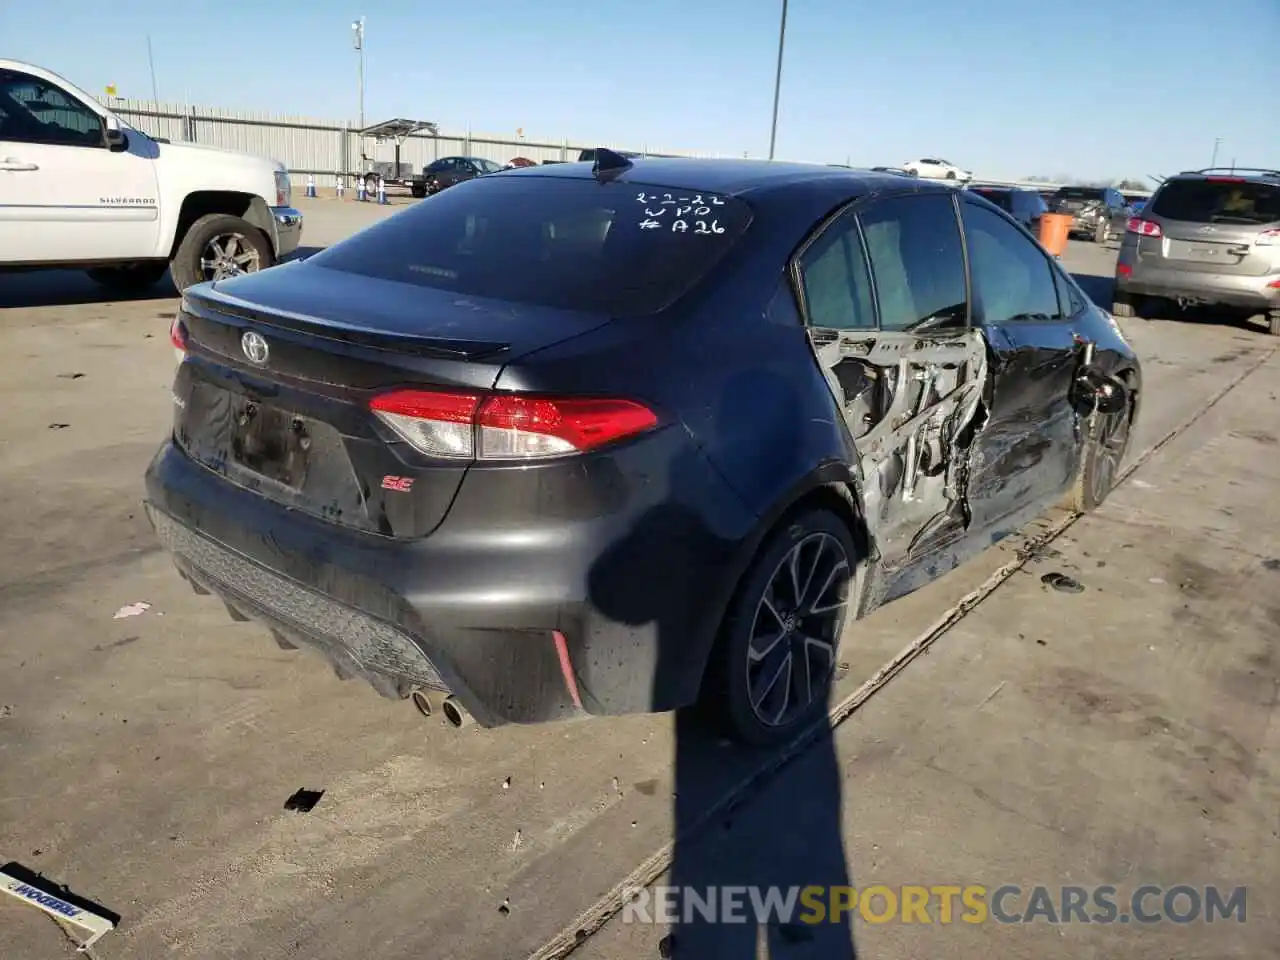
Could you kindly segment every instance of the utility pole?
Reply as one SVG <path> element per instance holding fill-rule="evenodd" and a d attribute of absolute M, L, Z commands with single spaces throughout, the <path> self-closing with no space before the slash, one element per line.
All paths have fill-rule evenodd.
<path fill-rule="evenodd" d="M 1222 138 L 1217 136 L 1214 140 L 1214 144 L 1212 157 L 1210 166 L 1211 168 L 1215 166 L 1219 148 L 1222 142 Z"/>
<path fill-rule="evenodd" d="M 783 0 L 781 18 L 778 53 L 775 81 L 775 89 L 768 159 L 773 160 L 775 155 L 776 134 L 779 103 L 785 39 L 785 31 L 787 16 L 787 0 Z"/>
<path fill-rule="evenodd" d="M 352 23 L 353 37 L 353 45 L 358 55 L 358 130 L 363 131 L 365 126 L 364 91 L 364 38 L 366 18 L 362 16 Z M 359 171 L 362 176 L 365 171 L 364 149 L 363 136 L 358 133 L 359 165 Z"/>
<path fill-rule="evenodd" d="M 156 109 L 159 109 L 158 87 L 157 85 L 151 39 L 150 35 L 147 35 L 147 48 L 151 82 L 153 93 L 153 101 L 156 105 Z"/>

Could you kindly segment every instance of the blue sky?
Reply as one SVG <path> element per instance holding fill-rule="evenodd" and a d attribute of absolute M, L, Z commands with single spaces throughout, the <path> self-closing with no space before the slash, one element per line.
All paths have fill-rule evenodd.
<path fill-rule="evenodd" d="M 333 119 L 356 118 L 357 64 L 350 37 L 351 20 L 366 15 L 366 120 L 405 116 L 440 122 L 443 128 L 513 134 L 520 127 L 528 138 L 599 140 L 652 149 L 767 153 L 781 0 L 646 0 L 636 3 L 554 0 L 458 3 L 315 0 L 304 3 L 222 0 L 214 5 L 183 0 L 47 0 L 41 3 L 0 3 L 0 54 L 46 66 L 94 93 L 114 82 L 122 96 L 150 97 L 146 36 L 151 35 L 160 99 Z M 1202 0 L 1078 0 L 1074 3 L 832 0 L 790 0 L 777 151 L 779 158 L 874 165 L 938 154 L 986 176 L 1141 176 L 1208 164 L 1220 136 L 1219 163 L 1280 164 L 1280 57 L 1280 1 L 1238 0 L 1227 7 Z"/>

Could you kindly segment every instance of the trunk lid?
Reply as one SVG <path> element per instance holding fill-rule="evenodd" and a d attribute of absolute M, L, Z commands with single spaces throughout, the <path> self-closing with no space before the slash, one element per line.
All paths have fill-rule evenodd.
<path fill-rule="evenodd" d="M 514 358 L 582 334 L 609 321 L 604 316 L 479 298 L 298 263 L 188 291 L 180 318 L 186 330 L 188 360 L 180 365 L 174 386 L 175 441 L 195 460 L 237 484 L 290 507 L 336 524 L 394 537 L 425 537 L 442 521 L 472 461 L 425 457 L 400 440 L 368 408 L 370 398 L 393 387 L 420 386 L 479 393 L 491 389 L 504 366 Z"/>

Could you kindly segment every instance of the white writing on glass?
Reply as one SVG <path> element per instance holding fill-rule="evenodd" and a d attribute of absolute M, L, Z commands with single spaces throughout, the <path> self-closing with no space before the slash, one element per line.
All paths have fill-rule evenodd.
<path fill-rule="evenodd" d="M 670 193 L 656 194 L 650 194 L 646 192 L 640 192 L 636 198 L 637 202 L 644 204 L 659 202 L 663 205 L 678 205 L 691 208 L 705 208 L 709 206 L 724 206 L 724 199 L 718 196 L 712 195 L 705 196 L 700 194 L 689 197 L 677 197 Z"/>

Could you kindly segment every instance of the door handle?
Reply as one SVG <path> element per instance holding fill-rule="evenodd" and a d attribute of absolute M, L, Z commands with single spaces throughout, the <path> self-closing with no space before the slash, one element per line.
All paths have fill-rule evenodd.
<path fill-rule="evenodd" d="M 38 164 L 22 162 L 18 158 L 10 157 L 0 159 L 0 171 L 21 172 L 39 170 Z"/>

